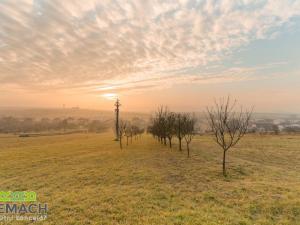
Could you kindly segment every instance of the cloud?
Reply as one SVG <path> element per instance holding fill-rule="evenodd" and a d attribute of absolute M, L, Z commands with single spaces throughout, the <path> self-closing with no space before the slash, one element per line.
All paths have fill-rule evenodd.
<path fill-rule="evenodd" d="M 131 88 L 159 86 L 168 79 L 168 84 L 183 82 L 210 82 L 232 80 L 241 80 L 240 74 L 223 72 L 218 78 L 212 73 L 194 73 L 213 63 L 220 62 L 237 49 L 255 40 L 272 38 L 282 25 L 290 22 L 293 17 L 300 15 L 300 2 L 295 0 L 253 0 L 234 1 L 230 0 L 191 0 L 165 1 L 159 0 L 147 1 L 133 0 L 129 1 L 111 0 L 62 1 L 58 0 L 1 0 L 0 5 L 0 79 L 1 85 L 10 84 L 18 85 L 26 88 L 84 88 L 94 86 L 102 86 L 106 84 L 115 85 L 127 83 L 125 90 Z"/>

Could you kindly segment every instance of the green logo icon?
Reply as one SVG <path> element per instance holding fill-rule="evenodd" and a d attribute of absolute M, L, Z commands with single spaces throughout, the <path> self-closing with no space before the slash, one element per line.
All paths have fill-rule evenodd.
<path fill-rule="evenodd" d="M 36 201 L 37 197 L 37 196 L 36 192 L 30 191 L 14 191 L 16 192 L 8 191 L 0 191 L 0 202 L 32 202 Z"/>

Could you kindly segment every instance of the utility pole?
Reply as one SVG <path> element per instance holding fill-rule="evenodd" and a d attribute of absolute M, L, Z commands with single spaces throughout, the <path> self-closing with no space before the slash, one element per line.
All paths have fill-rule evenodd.
<path fill-rule="evenodd" d="M 119 99 L 117 99 L 115 104 L 116 108 L 115 107 L 116 118 L 115 125 L 116 139 L 114 140 L 118 141 L 119 139 L 119 108 L 121 105 Z"/>

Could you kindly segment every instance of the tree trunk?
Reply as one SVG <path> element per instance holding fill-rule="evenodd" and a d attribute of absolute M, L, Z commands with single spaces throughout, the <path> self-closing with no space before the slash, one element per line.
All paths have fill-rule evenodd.
<path fill-rule="evenodd" d="M 223 150 L 223 176 L 226 177 L 227 176 L 226 171 L 226 152 L 227 151 Z"/>
<path fill-rule="evenodd" d="M 127 135 L 126 139 L 127 137 L 127 141 L 126 145 L 128 146 L 128 139 L 129 137 Z"/>
<path fill-rule="evenodd" d="M 182 142 L 181 138 L 179 138 L 179 150 L 182 151 L 182 146 L 181 142 Z"/>
<path fill-rule="evenodd" d="M 169 147 L 172 148 L 172 145 L 171 138 L 167 138 L 169 139 Z"/>
<path fill-rule="evenodd" d="M 119 137 L 120 149 L 122 149 L 122 139 L 123 138 Z"/>
<path fill-rule="evenodd" d="M 166 137 L 164 137 L 164 144 L 166 147 L 167 144 Z"/>
<path fill-rule="evenodd" d="M 189 143 L 187 143 L 187 149 L 188 157 L 190 157 L 190 154 Z"/>

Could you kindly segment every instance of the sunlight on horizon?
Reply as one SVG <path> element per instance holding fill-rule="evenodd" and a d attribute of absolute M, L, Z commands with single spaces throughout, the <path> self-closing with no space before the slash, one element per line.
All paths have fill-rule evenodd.
<path fill-rule="evenodd" d="M 90 0 L 86 1 L 26 0 L 5 0 L 0 2 L 0 106 L 55 107 L 62 104 L 79 106 L 83 108 L 100 108 L 106 110 L 111 109 L 113 100 L 122 96 L 123 109 L 142 111 L 151 110 L 159 104 L 167 105 L 177 110 L 203 110 L 214 98 L 230 94 L 246 104 L 255 105 L 257 110 L 264 112 L 275 112 L 300 113 L 299 101 L 300 67 L 299 61 L 300 53 L 300 0 L 244 0 L 240 1 L 220 0 L 182 0 L 142 1 L 132 0 L 124 1 L 118 0 L 112 1 Z M 194 100 L 200 98 L 201 102 L 196 104 Z"/>
<path fill-rule="evenodd" d="M 118 94 L 114 93 L 104 93 L 106 94 L 102 94 L 101 96 L 106 99 L 109 100 L 116 100 L 118 98 Z"/>

